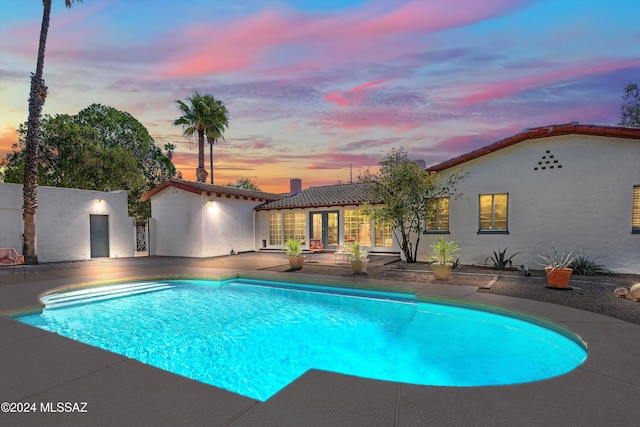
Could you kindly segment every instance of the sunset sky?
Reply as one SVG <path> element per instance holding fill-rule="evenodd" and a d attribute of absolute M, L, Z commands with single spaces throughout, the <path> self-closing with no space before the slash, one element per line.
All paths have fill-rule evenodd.
<path fill-rule="evenodd" d="M 86 0 L 66 10 L 63 0 L 54 0 L 43 75 L 49 88 L 44 114 L 74 114 L 95 102 L 130 113 L 148 129 L 159 148 L 170 142 L 178 146 L 173 161 L 186 179 L 194 180 L 198 149 L 172 123 L 179 115 L 175 102 L 195 92 L 208 93 L 223 101 L 230 112 L 230 127 L 214 150 L 215 182 L 220 185 L 248 177 L 264 191 L 286 192 L 291 178 L 301 178 L 304 187 L 349 181 L 349 165 L 353 164 L 353 177 L 376 163 L 393 148 L 405 147 L 412 159 L 424 159 L 429 166 L 534 127 L 569 122 L 615 125 L 619 122 L 624 87 L 631 82 L 640 83 L 640 0 L 418 0 L 414 1 L 318 0 L 102 0 Z M 30 75 L 35 69 L 42 10 L 42 0 L 1 0 L 0 5 L 0 158 L 4 158 L 17 140 L 16 127 L 27 119 Z"/>

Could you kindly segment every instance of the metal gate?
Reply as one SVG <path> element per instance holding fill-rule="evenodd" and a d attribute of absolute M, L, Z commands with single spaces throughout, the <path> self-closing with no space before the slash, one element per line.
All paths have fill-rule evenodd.
<path fill-rule="evenodd" d="M 134 250 L 135 252 L 135 256 L 149 256 L 148 233 L 148 222 L 134 222 L 135 244 Z"/>

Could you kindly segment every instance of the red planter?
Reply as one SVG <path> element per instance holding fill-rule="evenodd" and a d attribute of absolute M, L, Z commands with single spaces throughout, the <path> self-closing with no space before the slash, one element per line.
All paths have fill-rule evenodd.
<path fill-rule="evenodd" d="M 569 268 L 563 269 L 553 269 L 550 267 L 546 267 L 545 271 L 547 275 L 548 287 L 552 288 L 565 289 L 568 287 L 568 282 L 573 270 Z"/>

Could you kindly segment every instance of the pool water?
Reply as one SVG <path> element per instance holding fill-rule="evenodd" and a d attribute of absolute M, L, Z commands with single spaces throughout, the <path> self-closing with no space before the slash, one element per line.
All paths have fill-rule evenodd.
<path fill-rule="evenodd" d="M 413 296 L 243 279 L 225 281 L 176 280 L 116 285 L 52 294 L 42 299 L 46 306 L 42 314 L 22 316 L 18 320 L 67 337 L 114 352 L 156 367 L 253 398 L 264 401 L 312 368 L 375 379 L 424 385 L 453 386 L 484 386 L 530 382 L 565 374 L 580 365 L 586 358 L 586 348 L 564 335 L 526 321 L 487 312 L 453 306 L 418 302 Z"/>

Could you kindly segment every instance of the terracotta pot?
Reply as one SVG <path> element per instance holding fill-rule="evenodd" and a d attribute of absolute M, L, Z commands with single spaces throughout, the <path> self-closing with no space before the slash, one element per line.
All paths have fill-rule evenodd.
<path fill-rule="evenodd" d="M 305 258 L 305 256 L 301 256 L 293 257 L 295 256 L 292 256 L 288 257 L 291 269 L 301 269 L 303 266 Z"/>
<path fill-rule="evenodd" d="M 550 267 L 546 267 L 545 271 L 547 275 L 548 287 L 562 289 L 567 289 L 569 280 L 573 270 L 569 268 L 563 269 L 553 269 Z"/>
<path fill-rule="evenodd" d="M 446 264 L 433 263 L 431 266 L 436 280 L 449 280 L 451 272 L 452 264 Z"/>
<path fill-rule="evenodd" d="M 362 273 L 366 273 L 369 259 L 361 259 L 363 260 L 355 261 L 351 261 L 352 272 L 355 274 Z"/>

